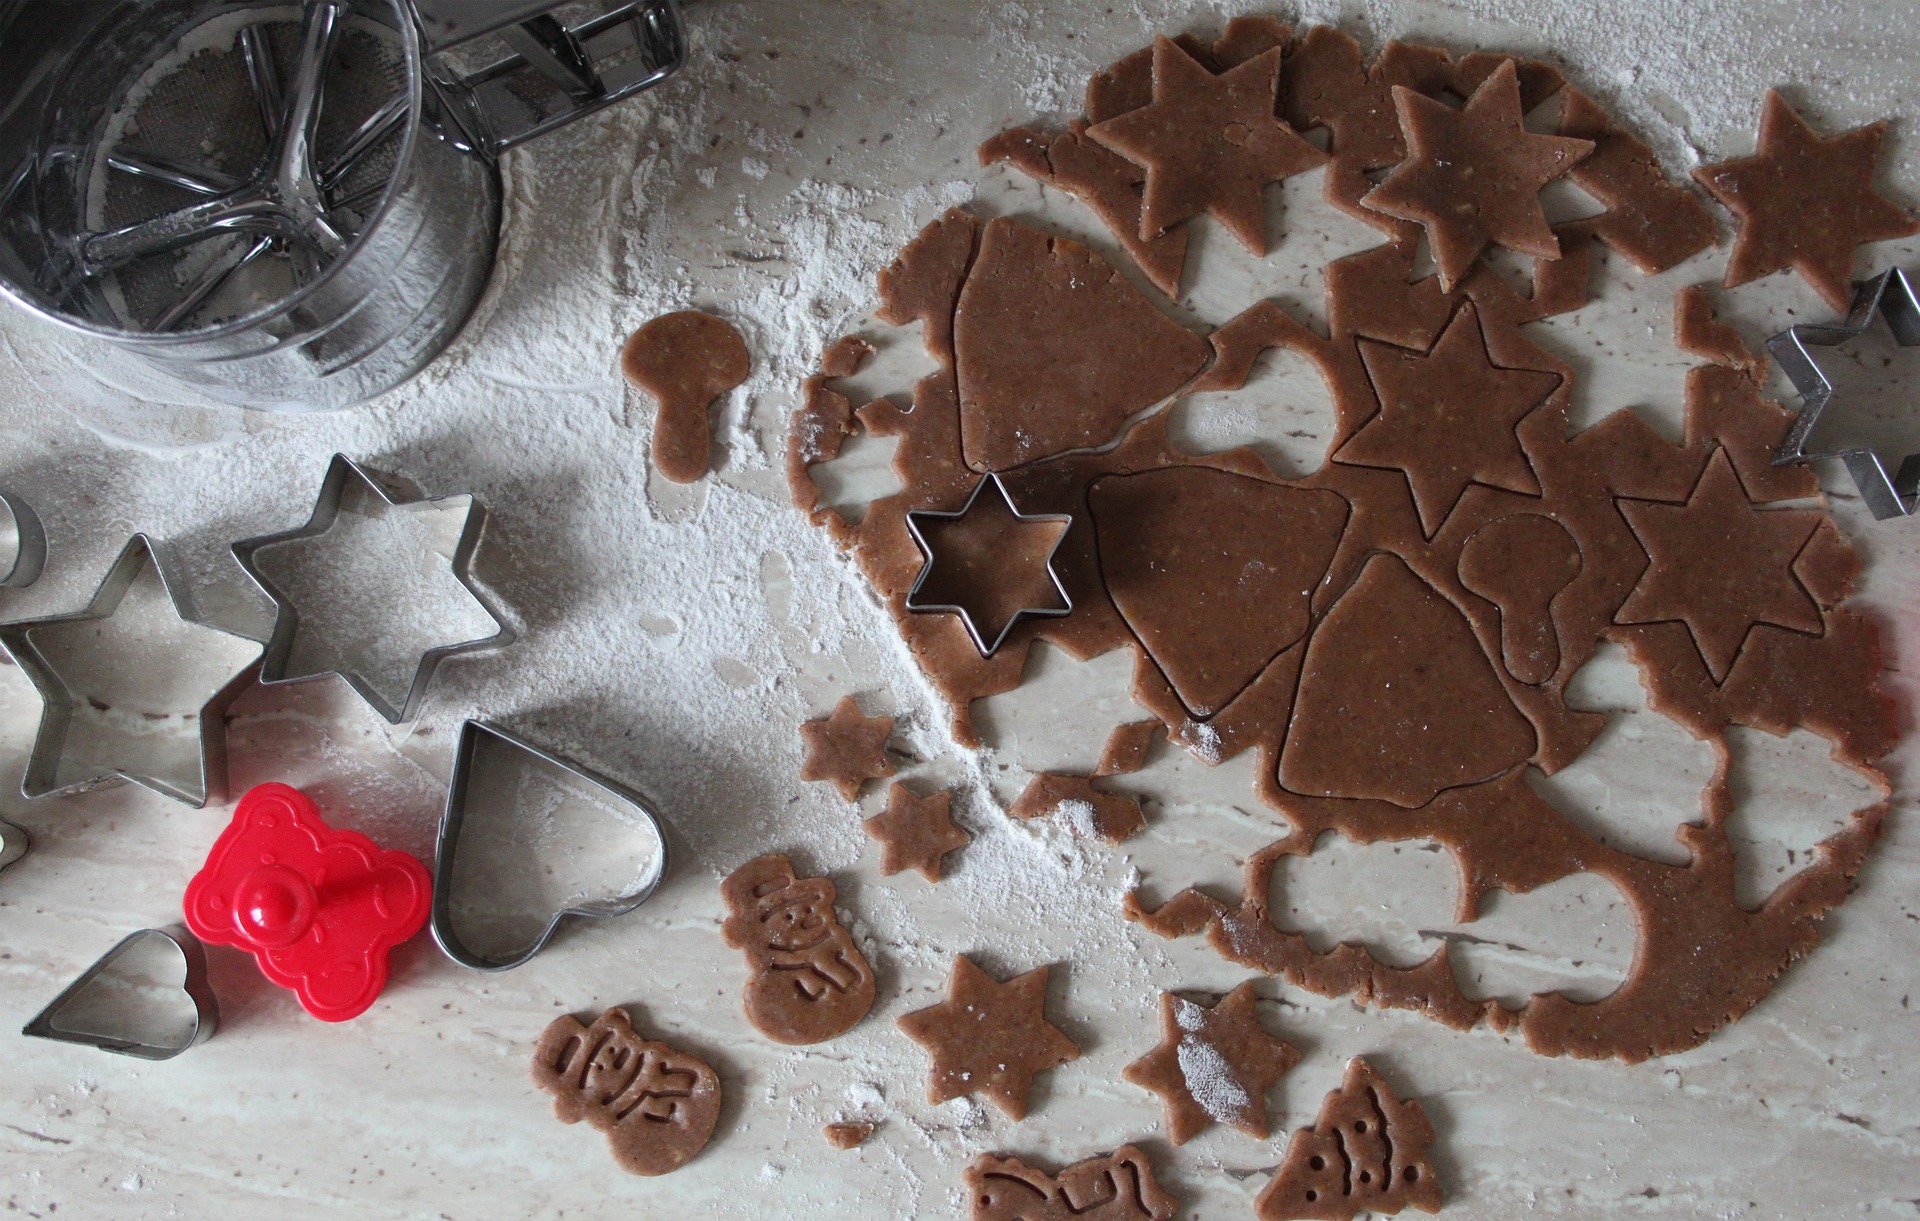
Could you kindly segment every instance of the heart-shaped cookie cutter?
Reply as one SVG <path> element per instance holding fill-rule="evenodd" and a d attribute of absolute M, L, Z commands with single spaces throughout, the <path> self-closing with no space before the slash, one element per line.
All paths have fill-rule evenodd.
<path fill-rule="evenodd" d="M 503 971 L 519 966 L 541 951 L 568 917 L 609 918 L 630 913 L 652 896 L 665 878 L 669 865 L 669 848 L 660 823 L 647 801 L 628 787 L 551 752 L 485 721 L 469 720 L 462 726 L 451 780 L 437 838 L 430 926 L 433 937 L 448 957 L 460 965 L 480 971 Z M 525 948 L 503 956 L 484 955 L 467 946 L 455 930 L 453 915 L 453 881 L 457 855 L 466 816 L 470 782 L 477 753 L 488 740 L 516 749 L 602 791 L 623 806 L 637 812 L 653 843 L 657 865 L 639 886 L 619 896 L 586 902 L 565 908 L 551 917 L 541 933 Z"/>
<path fill-rule="evenodd" d="M 122 939 L 68 986 L 21 1029 L 24 1036 L 83 1045 L 113 1053 L 154 1061 L 171 1059 L 210 1037 L 218 1026 L 219 1007 L 208 978 L 207 959 L 202 943 L 188 930 L 178 924 L 164 927 L 139 930 Z M 157 937 L 171 944 L 179 954 L 184 967 L 181 988 L 194 1005 L 195 1020 L 182 1039 L 168 1043 L 151 1043 L 131 1035 L 123 1037 L 66 1029 L 56 1025 L 60 1014 L 123 956 L 147 939 Z"/>

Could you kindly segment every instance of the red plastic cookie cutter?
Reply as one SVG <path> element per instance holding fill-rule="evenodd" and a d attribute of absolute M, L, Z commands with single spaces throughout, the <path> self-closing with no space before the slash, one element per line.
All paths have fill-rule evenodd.
<path fill-rule="evenodd" d="M 306 1011 L 324 1021 L 345 1021 L 367 1010 L 385 986 L 390 949 L 420 930 L 430 913 L 431 881 L 424 864 L 406 852 L 380 848 L 361 833 L 329 828 L 315 803 L 292 786 L 269 782 L 248 791 L 185 894 L 185 922 L 203 942 L 235 946 L 253 953 L 264 975 L 295 992 Z"/>

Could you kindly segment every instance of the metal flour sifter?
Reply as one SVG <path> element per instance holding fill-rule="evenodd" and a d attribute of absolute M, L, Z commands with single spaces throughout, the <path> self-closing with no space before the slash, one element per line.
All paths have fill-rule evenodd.
<path fill-rule="evenodd" d="M 686 42 L 676 0 L 558 4 L 508 0 L 321 0 L 276 4 L 212 0 L 0 0 L 0 290 L 33 313 L 128 349 L 162 372 L 222 401 L 275 410 L 331 409 L 363 401 L 411 377 L 453 338 L 480 298 L 494 260 L 501 215 L 497 157 L 507 149 L 667 79 L 685 62 Z"/>

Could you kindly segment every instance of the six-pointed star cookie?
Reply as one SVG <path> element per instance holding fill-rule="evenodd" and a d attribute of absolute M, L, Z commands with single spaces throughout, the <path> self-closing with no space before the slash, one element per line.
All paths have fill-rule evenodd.
<path fill-rule="evenodd" d="M 1595 147 L 1590 140 L 1532 134 L 1523 128 L 1518 80 L 1512 60 L 1507 60 L 1477 88 L 1460 111 L 1405 87 L 1394 86 L 1394 101 L 1408 149 L 1407 159 L 1361 200 L 1365 207 L 1425 226 L 1443 290 L 1452 288 L 1490 243 L 1544 259 L 1558 259 L 1561 251 L 1538 199 L 1541 188 L 1573 167 Z"/>
<path fill-rule="evenodd" d="M 1431 349 L 1424 353 L 1364 339 L 1357 342 L 1381 407 L 1334 455 L 1341 463 L 1401 470 L 1408 479 L 1425 533 L 1432 537 L 1472 482 L 1524 494 L 1539 495 L 1540 487 L 1514 426 L 1559 387 L 1559 375 L 1535 370 L 1505 368 L 1493 364 L 1475 307 L 1470 303 L 1460 307 Z"/>
<path fill-rule="evenodd" d="M 1820 609 L 1792 572 L 1794 562 L 1824 515 L 1808 509 L 1759 510 L 1750 500 L 1724 449 L 1717 449 L 1685 505 L 1629 499 L 1616 501 L 1651 561 L 1614 619 L 1619 624 L 1684 621 L 1716 683 L 1724 683 L 1749 632 L 1759 623 L 1816 635 L 1824 629 Z"/>
<path fill-rule="evenodd" d="M 1161 36 L 1154 45 L 1152 103 L 1091 126 L 1086 134 L 1146 169 L 1140 238 L 1148 241 L 1203 211 L 1214 215 L 1252 254 L 1266 255 L 1264 190 L 1268 184 L 1322 165 L 1328 158 L 1274 114 L 1282 51 L 1276 47 L 1216 76 L 1171 40 Z"/>
<path fill-rule="evenodd" d="M 950 811 L 952 792 L 945 789 L 923 798 L 901 783 L 891 785 L 887 809 L 862 823 L 866 833 L 884 845 L 881 873 L 888 877 L 909 868 L 917 869 L 929 882 L 940 881 L 944 856 L 969 842 L 972 837 L 953 822 Z"/>
<path fill-rule="evenodd" d="M 886 756 L 886 747 L 895 723 L 892 717 L 864 717 L 854 696 L 849 693 L 840 700 L 829 717 L 805 722 L 800 729 L 807 753 L 800 775 L 806 781 L 830 781 L 846 800 L 855 801 L 864 782 L 893 775 L 893 768 Z"/>
<path fill-rule="evenodd" d="M 28 798 L 62 795 L 126 779 L 197 808 L 224 782 L 224 717 L 227 706 L 254 677 L 263 650 L 259 642 L 190 620 L 146 536 L 136 534 L 118 556 L 87 608 L 71 614 L 0 625 L 0 644 L 35 686 L 44 707 L 21 790 Z"/>
<path fill-rule="evenodd" d="M 1837 310 L 1846 310 L 1853 296 L 1851 269 L 1855 247 L 1863 243 L 1905 237 L 1920 231 L 1920 221 L 1874 191 L 1872 183 L 1886 128 L 1884 120 L 1835 136 L 1821 137 L 1773 90 L 1766 97 L 1755 155 L 1694 169 L 1694 178 L 1741 220 L 1728 265 L 1724 283 L 1729 288 L 1791 266 Z"/>
<path fill-rule="evenodd" d="M 1298 1049 L 1267 1032 L 1258 1019 L 1252 980 L 1237 986 L 1210 1009 L 1166 992 L 1161 997 L 1162 1044 L 1123 1070 L 1124 1079 L 1162 1096 L 1169 1140 L 1181 1145 L 1214 1122 L 1226 1123 L 1257 1138 L 1266 1139 L 1270 1127 L 1266 1103 L 1266 1092 L 1301 1059 Z"/>
<path fill-rule="evenodd" d="M 1049 968 L 1041 967 L 1001 983 L 960 954 L 954 961 L 946 1002 L 898 1018 L 899 1028 L 928 1051 L 933 1061 L 929 1077 L 929 1102 L 936 1104 L 974 1092 L 984 1093 L 1015 1121 L 1025 1117 L 1034 1076 L 1078 1058 L 1080 1048 L 1044 1016 Z"/>

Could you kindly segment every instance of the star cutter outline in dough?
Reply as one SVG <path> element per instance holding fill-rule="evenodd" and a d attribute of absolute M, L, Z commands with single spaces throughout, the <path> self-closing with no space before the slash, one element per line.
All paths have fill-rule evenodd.
<path fill-rule="evenodd" d="M 431 935 L 444 953 L 457 964 L 475 970 L 498 973 L 522 965 L 541 951 L 568 917 L 603 919 L 628 914 L 651 898 L 668 874 L 672 856 L 664 830 L 650 803 L 629 787 L 538 746 L 491 723 L 470 719 L 462 725 L 445 805 L 437 834 L 429 924 Z M 658 852 L 658 865 L 640 886 L 623 894 L 572 905 L 554 914 L 531 943 L 500 958 L 480 954 L 466 945 L 453 927 L 453 886 L 458 850 L 466 815 L 469 782 L 482 735 L 558 768 L 638 812 Z"/>
<path fill-rule="evenodd" d="M 440 663 L 454 654 L 505 647 L 518 639 L 518 632 L 472 574 L 473 560 L 485 533 L 488 511 L 470 492 L 436 497 L 396 497 L 370 469 L 337 452 L 332 458 L 308 523 L 293 530 L 243 539 L 230 545 L 234 558 L 258 588 L 275 604 L 274 627 L 263 657 L 260 682 L 268 687 L 334 675 L 343 680 L 391 725 L 415 720 Z M 489 636 L 435 646 L 422 653 L 406 696 L 398 706 L 391 702 L 361 674 L 350 669 L 328 668 L 295 675 L 287 673 L 301 618 L 291 599 L 257 568 L 256 556 L 263 549 L 322 536 L 334 528 L 350 481 L 389 508 L 400 509 L 412 506 L 447 507 L 463 498 L 469 503 L 464 525 L 449 562 L 450 571 L 499 630 Z"/>
<path fill-rule="evenodd" d="M 0 588 L 24 588 L 33 584 L 43 570 L 46 558 L 46 541 L 42 524 L 27 502 L 14 494 L 0 489 L 0 504 L 12 518 L 15 537 L 12 558 L 4 572 L 0 572 Z"/>
<path fill-rule="evenodd" d="M 922 529 L 922 521 L 962 519 L 972 511 L 983 490 L 991 483 L 1014 520 L 1022 522 L 1056 522 L 1071 526 L 1073 519 L 1071 514 L 1027 514 L 1019 511 L 998 472 L 991 472 L 978 482 L 960 509 L 954 511 L 912 510 L 905 513 L 906 527 L 923 556 L 923 564 L 904 600 L 904 607 L 911 613 L 948 613 L 958 616 L 982 657 L 992 657 L 1018 623 L 1027 618 L 1056 618 L 1072 614 L 1074 604 L 1053 562 L 1069 530 L 1063 529 L 1044 560 L 1045 571 L 1062 604 L 1057 607 L 1025 607 L 1016 609 L 990 643 L 983 636 L 969 611 L 958 604 L 918 602 L 919 594 L 935 568 L 935 557 Z"/>
<path fill-rule="evenodd" d="M 1833 397 L 1833 386 L 1809 348 L 1836 347 L 1867 332 L 1876 312 L 1883 316 L 1900 347 L 1920 346 L 1920 299 L 1906 270 L 1894 267 L 1858 285 L 1853 305 L 1844 321 L 1830 324 L 1798 324 L 1768 339 L 1766 346 L 1773 359 L 1802 397 L 1801 409 L 1771 461 L 1777 465 L 1831 458 L 1841 459 L 1867 507 L 1878 521 L 1910 516 L 1920 509 L 1920 451 L 1905 454 L 1891 476 L 1880 454 L 1864 446 L 1808 452 L 1805 445 Z"/>
<path fill-rule="evenodd" d="M 217 1028 L 220 1010 L 209 980 L 206 954 L 202 943 L 184 926 L 171 925 L 160 928 L 141 929 L 122 939 L 65 988 L 22 1028 L 21 1035 L 93 1047 L 104 1051 L 154 1061 L 169 1060 L 208 1039 Z M 133 1036 L 123 1037 L 65 1029 L 54 1024 L 63 1009 L 135 945 L 152 936 L 168 941 L 179 953 L 184 967 L 181 989 L 194 1004 L 195 1021 L 182 1039 L 166 1043 L 150 1043 Z"/>
<path fill-rule="evenodd" d="M 30 799 L 67 795 L 129 781 L 195 808 L 204 807 L 210 796 L 224 787 L 226 772 L 225 711 L 259 673 L 259 652 L 210 694 L 196 712 L 199 766 L 196 784 L 185 789 L 163 779 L 107 765 L 103 773 L 65 784 L 58 783 L 58 770 L 69 736 L 73 711 L 79 700 L 33 641 L 32 634 L 42 627 L 110 620 L 137 578 L 151 566 L 173 614 L 182 622 L 260 647 L 258 641 L 190 617 L 149 536 L 136 533 L 121 551 L 85 608 L 73 613 L 0 624 L 0 648 L 17 663 L 42 698 L 42 716 L 21 782 L 21 794 Z"/>

